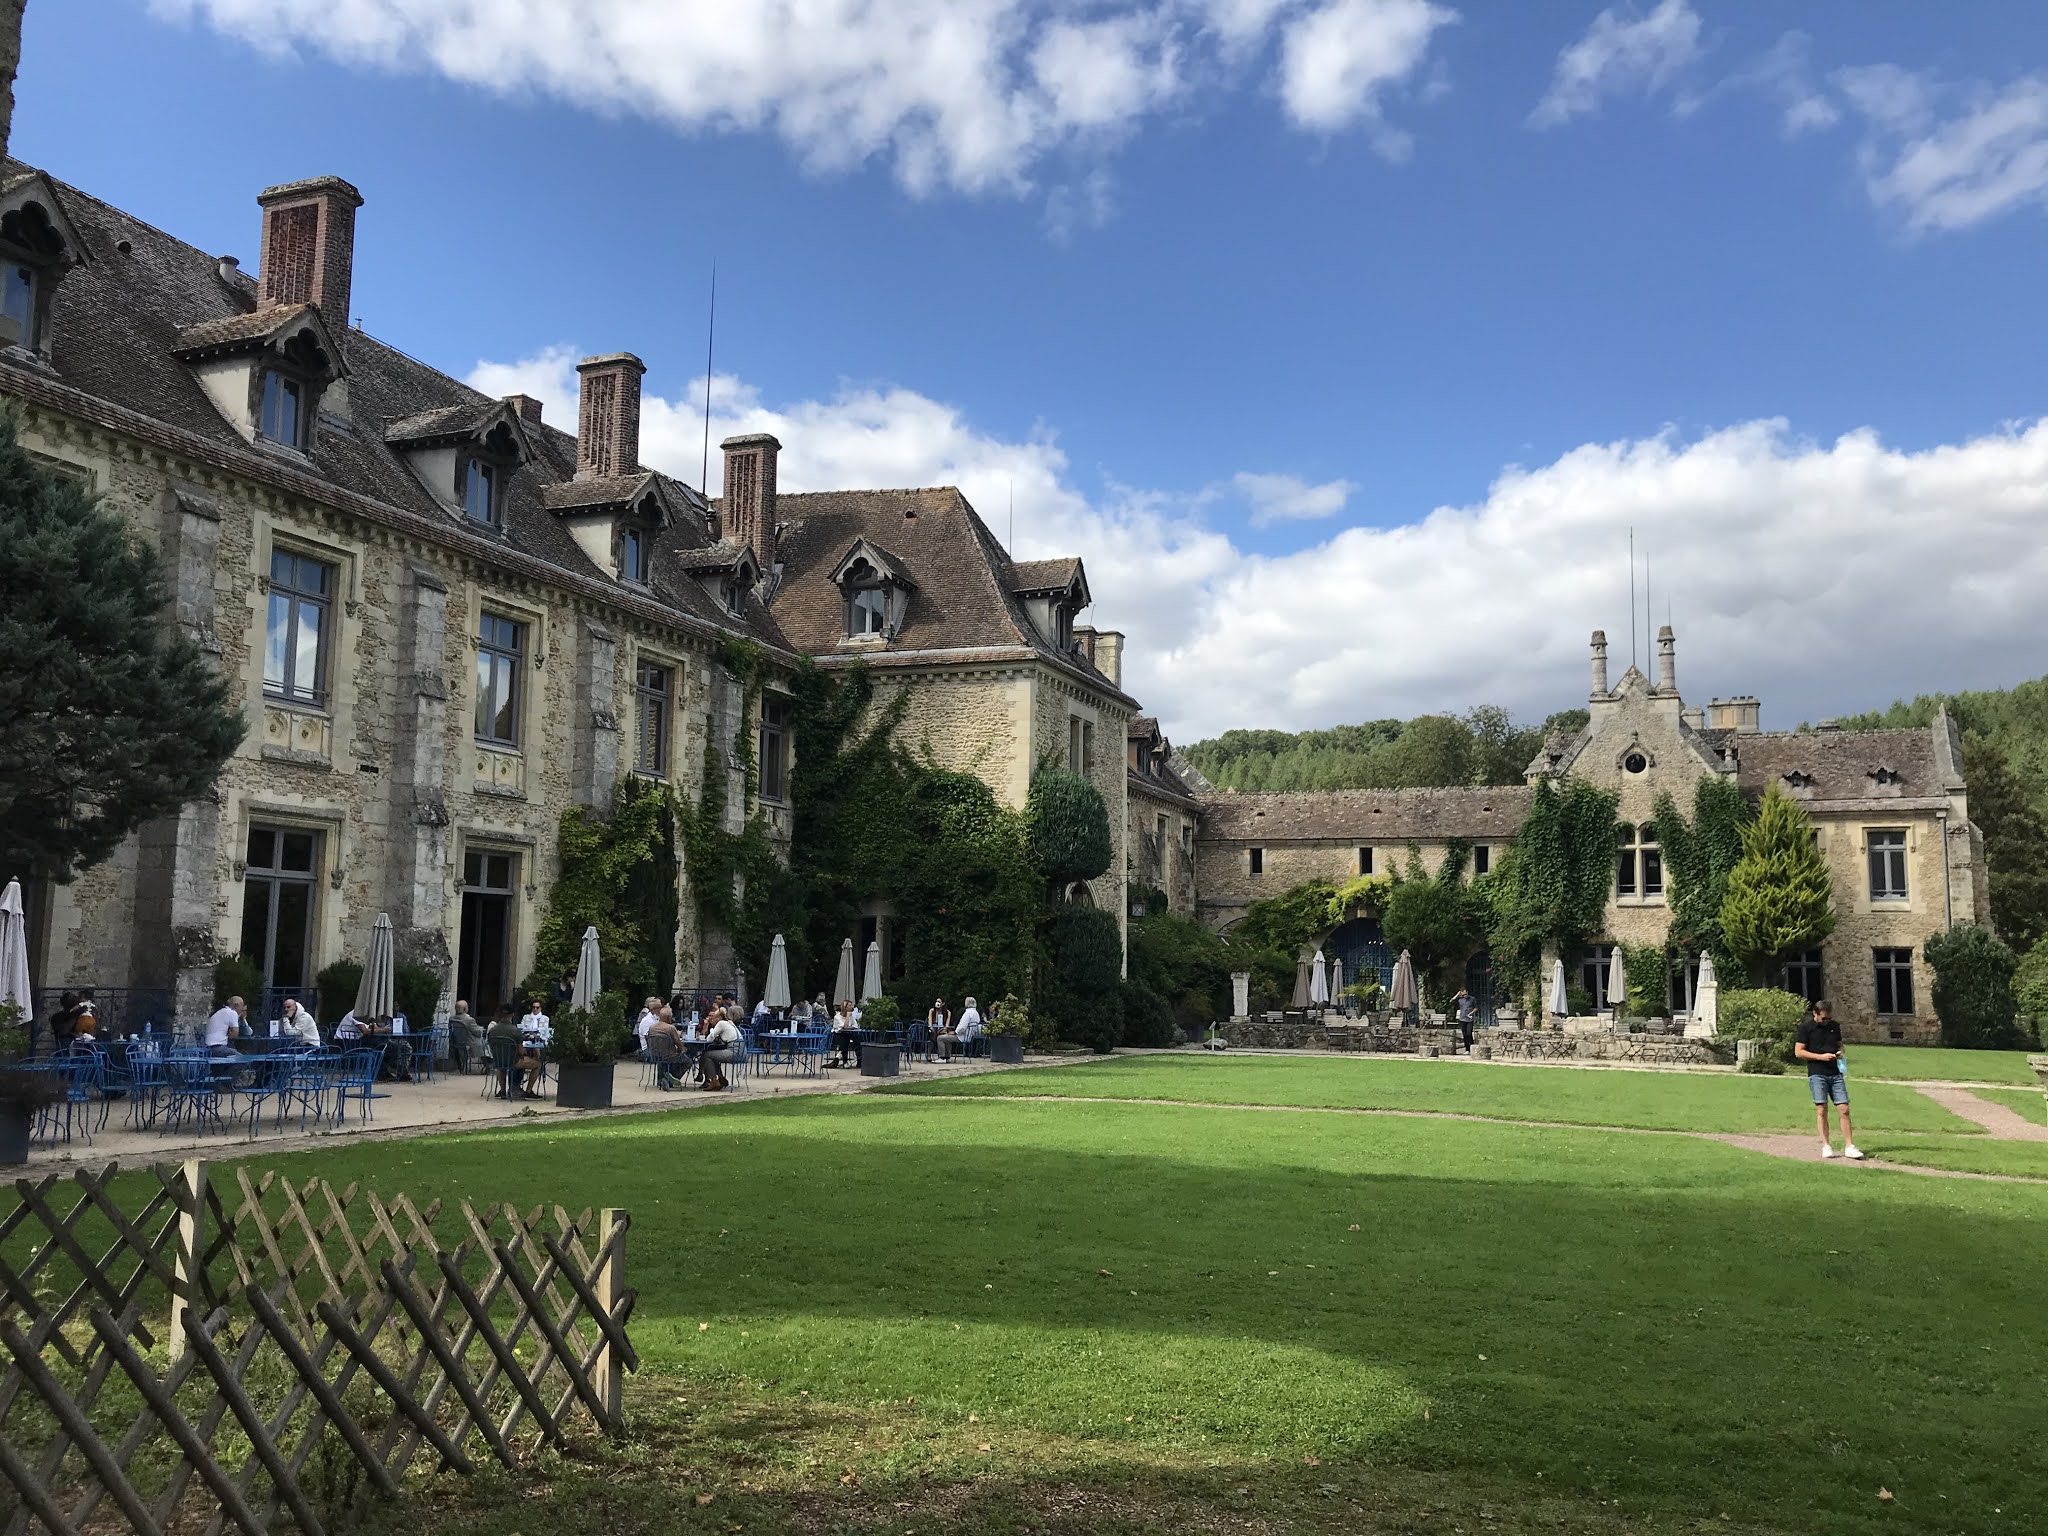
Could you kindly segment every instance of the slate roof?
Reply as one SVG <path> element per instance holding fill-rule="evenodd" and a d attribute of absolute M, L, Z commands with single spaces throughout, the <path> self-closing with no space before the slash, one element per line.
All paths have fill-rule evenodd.
<path fill-rule="evenodd" d="M 52 177 L 51 186 L 88 251 L 88 262 L 70 271 L 54 294 L 49 371 L 0 366 L 0 391 L 49 396 L 51 381 L 195 438 L 235 466 L 329 487 L 380 503 L 397 524 L 488 557 L 493 545 L 543 563 L 578 581 L 601 583 L 631 607 L 645 603 L 593 563 L 544 503 L 545 490 L 574 481 L 574 435 L 546 425 L 522 424 L 536 456 L 508 479 L 503 532 L 481 529 L 431 495 L 385 435 L 389 426 L 456 409 L 485 410 L 495 400 L 359 330 L 328 326 L 348 373 L 349 424 L 336 424 L 324 408 L 310 457 L 253 449 L 221 415 L 177 352 L 193 337 L 235 339 L 277 325 L 278 312 L 257 316 L 253 283 L 245 274 L 220 275 L 218 259 Z M 756 603 L 737 621 L 682 569 L 678 556 L 712 542 L 702 515 L 679 517 L 657 541 L 650 586 L 654 602 L 675 616 L 727 632 L 742 631 L 780 650 L 788 644 L 770 615 Z M 674 506 L 704 511 L 702 495 L 664 476 L 655 476 Z M 16 178 L 28 168 L 9 161 L 0 175 Z"/>
<path fill-rule="evenodd" d="M 497 414 L 500 408 L 500 402 L 489 401 L 439 407 L 389 422 L 384 429 L 385 441 L 394 444 L 423 444 L 445 439 L 471 436 Z"/>
<path fill-rule="evenodd" d="M 1272 791 L 1204 795 L 1203 840 L 1258 844 L 1306 841 L 1373 843 L 1393 840 L 1442 841 L 1454 837 L 1489 840 L 1509 840 L 1518 832 L 1530 808 L 1534 791 L 1524 786 L 1290 792 Z"/>
<path fill-rule="evenodd" d="M 1132 791 L 1184 802 L 1188 807 L 1200 811 L 1201 803 L 1194 788 L 1180 776 L 1177 766 L 1178 753 L 1174 752 L 1160 730 L 1156 717 L 1141 714 L 1130 719 L 1127 730 L 1127 742 L 1142 742 L 1149 750 L 1154 744 L 1165 752 L 1162 761 L 1155 767 L 1134 768 L 1127 766 L 1128 785 Z"/>
<path fill-rule="evenodd" d="M 1104 692 L 1134 704 L 1078 651 L 1060 652 L 1037 633 L 1018 597 L 1017 568 L 958 488 L 934 488 L 779 494 L 777 500 L 782 578 L 773 600 L 775 618 L 792 645 L 815 654 L 853 653 L 844 633 L 844 597 L 828 578 L 850 547 L 861 538 L 889 553 L 892 563 L 913 585 L 898 638 L 884 647 L 858 650 L 872 665 L 883 666 L 902 655 L 928 664 L 931 651 L 956 651 L 965 660 L 1034 656 L 1048 661 Z M 1061 564 L 1078 569 L 1079 561 L 1034 562 L 1031 569 Z"/>
<path fill-rule="evenodd" d="M 312 311 L 312 306 L 302 304 L 271 307 L 200 322 L 180 329 L 177 336 L 176 349 L 180 354 L 191 355 L 268 337 Z"/>
<path fill-rule="evenodd" d="M 1081 566 L 1079 558 L 1064 558 L 1012 563 L 1011 591 L 1023 593 L 1060 590 L 1070 585 Z"/>
<path fill-rule="evenodd" d="M 541 495 L 542 503 L 552 511 L 567 512 L 592 510 L 634 502 L 657 484 L 658 477 L 645 470 L 630 474 L 610 477 L 595 477 L 544 486 Z"/>
<path fill-rule="evenodd" d="M 1823 730 L 1734 736 L 1739 785 L 1751 796 L 1761 796 L 1774 782 L 1790 796 L 1811 803 L 1937 799 L 1961 786 L 1960 743 L 1952 723 L 1944 713 L 1931 728 L 1861 731 Z M 1874 777 L 1882 769 L 1888 782 Z"/>

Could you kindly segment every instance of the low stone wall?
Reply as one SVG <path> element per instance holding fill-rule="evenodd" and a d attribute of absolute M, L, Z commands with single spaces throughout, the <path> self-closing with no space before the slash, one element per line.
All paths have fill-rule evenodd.
<path fill-rule="evenodd" d="M 1451 1027 L 1417 1027 L 1368 1021 L 1350 1022 L 1290 1013 L 1278 1019 L 1261 1018 L 1223 1022 L 1217 1027 L 1223 1039 L 1239 1048 L 1309 1050 L 1351 1054 L 1455 1054 L 1463 1048 L 1461 1032 Z M 1475 1052 L 1502 1061 L 1578 1059 L 1659 1064 L 1710 1064 L 1713 1058 L 1704 1042 L 1679 1037 L 1638 1034 L 1481 1029 L 1475 1033 Z"/>

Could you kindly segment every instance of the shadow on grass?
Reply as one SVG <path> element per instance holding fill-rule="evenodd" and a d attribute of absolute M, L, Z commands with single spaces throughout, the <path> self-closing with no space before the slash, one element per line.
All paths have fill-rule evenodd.
<path fill-rule="evenodd" d="M 1120 1469 L 1219 1463 L 1234 1474 L 1316 1461 L 1490 1481 L 1682 1520 L 1732 1514 L 1799 1530 L 1843 1529 L 1939 1507 L 1946 1531 L 2002 1530 L 2048 1478 L 2048 1452 L 2028 1428 L 2044 1331 L 2034 1289 L 2042 1201 L 2034 1190 L 1874 1174 L 1844 1178 L 1698 1141 L 1429 1121 L 1267 1116 L 1121 1105 L 961 1105 L 900 1100 L 817 1100 L 464 1136 L 292 1160 L 295 1169 L 371 1179 L 378 1189 L 628 1206 L 638 1345 L 651 1370 L 871 1411 L 914 1397 L 920 1414 L 988 1436 L 1059 1436 Z"/>

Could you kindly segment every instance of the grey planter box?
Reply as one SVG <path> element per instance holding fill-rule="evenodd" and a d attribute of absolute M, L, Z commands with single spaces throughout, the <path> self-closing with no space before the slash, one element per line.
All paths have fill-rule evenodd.
<path fill-rule="evenodd" d="M 556 1069 L 558 1075 L 557 1104 L 565 1108 L 598 1108 L 611 1107 L 613 1100 L 614 1066 L 610 1063 L 598 1064 L 559 1064 Z"/>
<path fill-rule="evenodd" d="M 1022 1036 L 1010 1034 L 996 1034 L 987 1037 L 988 1058 L 992 1063 L 1011 1064 L 1022 1064 L 1024 1060 L 1024 1042 Z"/>
<path fill-rule="evenodd" d="M 30 1134 L 33 1117 L 31 1112 L 16 1104 L 0 1102 L 0 1166 L 16 1166 L 28 1163 Z"/>
<path fill-rule="evenodd" d="M 863 1043 L 860 1047 L 860 1075 L 874 1077 L 897 1077 L 901 1075 L 901 1047 L 893 1044 L 875 1044 Z"/>

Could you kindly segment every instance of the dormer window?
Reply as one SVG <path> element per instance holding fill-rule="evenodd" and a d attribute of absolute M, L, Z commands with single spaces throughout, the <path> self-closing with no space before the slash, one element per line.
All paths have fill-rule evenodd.
<path fill-rule="evenodd" d="M 465 515 L 473 521 L 495 527 L 500 523 L 499 490 L 499 476 L 496 466 L 482 459 L 472 458 L 466 461 L 463 497 Z"/>
<path fill-rule="evenodd" d="M 722 585 L 723 599 L 727 613 L 736 618 L 744 617 L 745 613 L 746 589 L 743 583 L 736 579 L 728 579 Z"/>
<path fill-rule="evenodd" d="M 4 267 L 4 283 L 0 283 L 0 318 L 4 318 L 14 345 L 33 351 L 37 341 L 37 273 L 29 266 L 9 261 Z"/>
<path fill-rule="evenodd" d="M 847 635 L 855 637 L 885 634 L 887 626 L 887 593 L 880 585 L 855 588 L 848 601 Z"/>
<path fill-rule="evenodd" d="M 1886 766 L 1880 766 L 1870 771 L 1869 776 L 1875 785 L 1884 786 L 1895 785 L 1902 782 L 1903 776 L 1896 771 Z"/>
<path fill-rule="evenodd" d="M 50 309 L 55 288 L 70 269 L 83 261 L 83 247 L 46 180 L 34 173 L 19 177 L 0 197 L 0 344 L 34 354 L 48 354 Z"/>
<path fill-rule="evenodd" d="M 902 628 L 911 592 L 916 590 L 899 559 L 866 538 L 857 541 L 830 573 L 829 579 L 841 590 L 844 601 L 844 634 L 849 640 L 890 639 Z"/>
<path fill-rule="evenodd" d="M 643 528 L 628 527 L 623 533 L 621 546 L 620 573 L 622 579 L 644 585 L 650 579 L 653 538 L 651 532 Z"/>
<path fill-rule="evenodd" d="M 304 390 L 300 382 L 275 369 L 268 369 L 264 374 L 259 432 L 263 438 L 297 449 L 303 448 Z"/>

